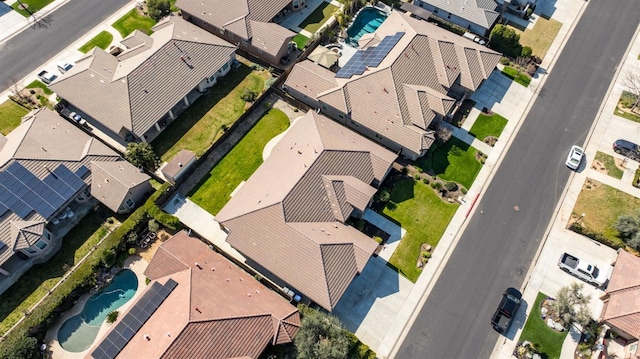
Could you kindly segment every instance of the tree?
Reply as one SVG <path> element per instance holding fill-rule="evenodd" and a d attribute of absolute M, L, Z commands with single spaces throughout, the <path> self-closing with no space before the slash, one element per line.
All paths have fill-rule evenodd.
<path fill-rule="evenodd" d="M 317 358 L 330 359 L 342 359 L 348 357 L 350 343 L 347 331 L 343 329 L 341 324 L 336 317 L 328 315 L 315 311 L 310 310 L 304 313 L 300 328 L 294 340 L 294 344 L 297 352 L 297 358 L 302 359 L 313 359 Z"/>
<path fill-rule="evenodd" d="M 629 71 L 623 78 L 622 83 L 627 89 L 630 93 L 634 95 L 634 100 L 633 104 L 631 108 L 632 113 L 636 108 L 640 106 L 640 69 L 633 71 Z"/>
<path fill-rule="evenodd" d="M 640 210 L 634 214 L 624 214 L 620 216 L 616 222 L 613 227 L 617 230 L 621 239 L 628 245 L 636 250 L 640 250 Z"/>
<path fill-rule="evenodd" d="M 522 47 L 519 42 L 520 36 L 513 30 L 504 25 L 499 24 L 494 27 L 490 34 L 489 41 L 489 46 L 493 49 L 504 54 L 505 55 L 512 58 L 516 58 L 522 54 Z"/>
<path fill-rule="evenodd" d="M 150 17 L 157 21 L 166 16 L 169 15 L 171 6 L 169 0 L 147 0 L 147 5 L 148 13 Z"/>
<path fill-rule="evenodd" d="M 579 324 L 582 328 L 586 328 L 589 323 L 592 319 L 592 315 L 588 306 L 590 297 L 582 294 L 583 284 L 575 282 L 573 284 L 561 288 L 558 292 L 555 299 L 552 303 L 553 310 L 557 313 L 561 323 L 564 327 L 568 327 L 574 324 Z"/>
<path fill-rule="evenodd" d="M 151 145 L 144 142 L 138 143 L 129 143 L 126 150 L 125 158 L 135 166 L 140 167 L 144 167 L 154 171 L 157 168 L 156 163 L 157 162 L 155 154 Z"/>

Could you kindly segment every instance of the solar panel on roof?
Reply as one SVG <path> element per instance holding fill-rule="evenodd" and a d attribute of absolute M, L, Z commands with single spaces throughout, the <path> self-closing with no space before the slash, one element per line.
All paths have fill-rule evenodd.
<path fill-rule="evenodd" d="M 9 209 L 4 204 L 0 203 L 0 216 L 4 215 Z M 1 249 L 1 245 L 0 247 Z"/>
<path fill-rule="evenodd" d="M 76 175 L 81 178 L 82 177 L 89 172 L 89 169 L 84 165 L 80 166 L 75 172 Z"/>
<path fill-rule="evenodd" d="M 143 295 L 134 305 L 125 316 L 102 341 L 98 346 L 91 354 L 92 358 L 99 359 L 107 358 L 110 359 L 115 358 L 135 334 L 150 317 L 176 286 L 177 282 L 170 280 L 164 286 L 157 282 L 155 282 L 147 289 Z"/>
<path fill-rule="evenodd" d="M 350 78 L 354 75 L 360 75 L 364 73 L 368 67 L 378 67 L 383 60 L 402 37 L 404 32 L 395 33 L 397 34 L 385 36 L 381 42 L 378 45 L 370 47 L 364 50 L 358 50 L 348 62 L 336 73 L 335 77 L 340 78 Z"/>

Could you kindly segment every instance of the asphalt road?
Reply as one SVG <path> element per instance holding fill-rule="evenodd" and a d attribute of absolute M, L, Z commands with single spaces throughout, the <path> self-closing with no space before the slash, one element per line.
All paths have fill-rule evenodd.
<path fill-rule="evenodd" d="M 31 72 L 38 70 L 41 65 L 49 60 L 125 5 L 130 0 L 71 0 L 48 16 L 39 20 L 37 24 L 33 25 L 6 42 L 0 45 L 0 93 L 13 86 L 13 79 L 21 79 Z M 57 71 L 52 67 L 49 71 Z"/>
<path fill-rule="evenodd" d="M 499 336 L 490 326 L 490 320 L 504 290 L 511 285 L 520 289 L 571 172 L 564 164 L 570 145 L 583 144 L 618 65 L 638 25 L 640 7 L 637 0 L 619 0 L 614 3 L 604 0 L 591 0 L 555 65 L 532 108 L 475 211 L 465 231 L 397 353 L 396 358 L 489 358 Z"/>

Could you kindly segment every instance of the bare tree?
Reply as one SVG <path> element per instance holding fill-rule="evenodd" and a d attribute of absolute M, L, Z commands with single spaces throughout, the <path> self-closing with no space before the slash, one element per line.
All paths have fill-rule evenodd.
<path fill-rule="evenodd" d="M 636 108 L 640 106 L 640 68 L 633 71 L 629 71 L 623 78 L 622 83 L 627 89 L 627 90 L 635 96 L 635 100 L 632 106 L 631 111 L 632 113 Z"/>
<path fill-rule="evenodd" d="M 518 77 L 526 68 L 529 62 L 529 58 L 527 57 L 520 56 L 515 59 L 513 63 L 516 65 L 518 71 L 517 76 Z"/>
<path fill-rule="evenodd" d="M 29 97 L 24 95 L 23 91 L 24 89 L 19 83 L 19 82 L 16 77 L 11 77 L 10 79 L 12 84 L 11 88 L 14 95 L 15 96 L 19 99 L 24 102 L 29 102 Z"/>

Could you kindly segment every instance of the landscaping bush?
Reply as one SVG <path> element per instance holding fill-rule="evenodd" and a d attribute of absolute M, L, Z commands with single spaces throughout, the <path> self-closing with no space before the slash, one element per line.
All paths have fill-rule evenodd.
<path fill-rule="evenodd" d="M 117 320 L 119 313 L 119 312 L 114 310 L 109 313 L 108 314 L 106 320 L 109 324 L 113 323 Z"/>
<path fill-rule="evenodd" d="M 242 100 L 246 101 L 247 102 L 253 102 L 257 99 L 258 95 L 258 93 L 254 91 L 248 90 L 250 89 L 245 88 L 242 93 L 241 96 Z"/>
<path fill-rule="evenodd" d="M 537 70 L 537 68 L 535 64 L 531 64 L 531 63 L 527 65 L 526 71 L 529 76 L 533 76 Z"/>
<path fill-rule="evenodd" d="M 489 46 L 493 49 L 504 54 L 506 56 L 513 58 L 520 56 L 522 52 L 522 47 L 519 42 L 520 36 L 513 30 L 502 24 L 496 24 L 490 34 L 489 41 Z"/>
<path fill-rule="evenodd" d="M 414 177 L 415 180 L 420 180 L 420 175 L 419 174 L 415 174 Z"/>
<path fill-rule="evenodd" d="M 0 359 L 13 359 L 18 358 L 31 359 L 29 358 L 35 359 L 40 358 L 38 351 L 38 341 L 35 337 L 25 336 L 15 337 L 13 338 L 9 338 L 4 343 L 3 341 L 2 349 L 0 352 Z"/>
<path fill-rule="evenodd" d="M 161 210 L 157 205 L 154 204 L 149 207 L 147 211 L 148 215 L 164 226 L 172 230 L 180 230 L 182 227 L 180 220 L 176 217 Z"/>
<path fill-rule="evenodd" d="M 451 182 L 446 182 L 444 187 L 449 191 L 451 191 L 452 192 L 457 190 L 458 188 L 458 187 L 457 183 L 450 181 Z"/>
<path fill-rule="evenodd" d="M 601 233 L 597 233 L 585 227 L 579 223 L 574 223 L 569 226 L 569 229 L 579 234 L 583 235 L 596 241 L 604 244 L 610 247 L 615 249 L 619 249 L 625 246 L 620 244 L 612 241 L 607 238 Z"/>
<path fill-rule="evenodd" d="M 377 197 L 378 201 L 385 203 L 389 201 L 390 199 L 390 194 L 389 192 L 385 190 L 382 190 L 378 192 Z"/>
<path fill-rule="evenodd" d="M 424 178 L 423 181 L 424 184 L 429 184 L 430 182 L 428 178 Z"/>
<path fill-rule="evenodd" d="M 151 232 L 155 232 L 157 233 L 160 227 L 158 223 L 155 219 L 154 220 L 153 218 L 148 221 L 148 230 Z"/>
<path fill-rule="evenodd" d="M 500 62 L 500 64 L 507 66 L 510 65 L 511 62 L 509 58 L 505 57 L 501 57 Z"/>
<path fill-rule="evenodd" d="M 434 189 L 438 190 L 442 188 L 442 184 L 439 182 L 433 182 L 432 184 L 431 182 L 431 187 Z"/>
<path fill-rule="evenodd" d="M 532 53 L 533 52 L 531 47 L 527 46 L 523 46 L 521 52 L 520 56 L 523 57 L 527 58 L 531 57 Z"/>
<path fill-rule="evenodd" d="M 383 240 L 382 237 L 378 236 L 374 236 L 373 238 L 378 244 L 382 244 Z"/>

